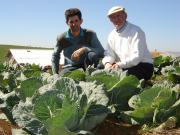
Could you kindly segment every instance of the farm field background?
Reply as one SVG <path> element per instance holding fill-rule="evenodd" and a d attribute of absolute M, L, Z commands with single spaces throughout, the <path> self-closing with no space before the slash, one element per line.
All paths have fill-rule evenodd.
<path fill-rule="evenodd" d="M 179 97 L 180 85 L 180 57 L 174 58 L 159 55 L 161 56 L 154 58 L 154 74 L 151 80 L 146 82 L 142 80 L 139 81 L 135 76 L 128 75 L 124 72 L 120 71 L 114 71 L 98 70 L 92 67 L 88 68 L 86 72 L 80 70 L 76 70 L 69 74 L 68 73 L 62 76 L 54 75 L 50 72 L 44 72 L 40 66 L 27 64 L 22 67 L 20 67 L 13 65 L 8 65 L 0 63 L 0 115 L 5 114 L 10 121 L 7 124 L 0 116 L 0 135 L 11 135 L 12 133 L 12 128 L 24 127 L 30 134 L 57 135 L 62 132 L 66 135 L 80 133 L 82 129 L 95 135 L 129 135 L 144 134 L 152 135 L 155 133 L 162 132 L 159 134 L 174 135 L 179 134 L 180 116 L 180 101 Z M 0 50 L 5 53 L 0 52 L 2 57 L 3 57 L 2 62 L 4 61 L 9 48 L 29 48 L 24 46 L 4 46 L 2 45 Z M 49 49 L 47 48 L 34 48 L 37 49 Z M 13 135 L 20 135 L 19 133 Z M 171 130 L 165 130 L 169 128 Z M 26 120 L 28 117 L 29 121 Z M 35 47 L 30 47 L 31 49 Z M 29 113 L 26 112 L 27 109 Z"/>
<path fill-rule="evenodd" d="M 49 49 L 49 48 L 35 47 L 26 46 L 22 46 L 18 45 L 20 46 L 14 45 L 6 45 L 0 44 L 0 63 L 2 63 L 7 59 L 6 56 L 10 48 L 11 49 Z"/>

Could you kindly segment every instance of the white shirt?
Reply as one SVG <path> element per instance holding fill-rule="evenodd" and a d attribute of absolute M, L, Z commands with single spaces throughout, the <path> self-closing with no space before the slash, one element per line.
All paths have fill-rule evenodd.
<path fill-rule="evenodd" d="M 104 64 L 108 62 L 112 64 L 115 63 L 117 63 L 120 67 L 121 68 L 127 68 L 132 67 L 137 65 L 141 62 L 146 63 L 152 63 L 153 61 L 150 53 L 147 47 L 146 41 L 145 34 L 139 27 L 132 24 L 128 22 L 126 22 L 124 26 L 119 31 L 118 33 L 116 29 L 115 29 L 109 34 L 108 38 L 108 42 L 107 49 L 105 52 L 105 56 L 102 61 L 103 65 Z"/>

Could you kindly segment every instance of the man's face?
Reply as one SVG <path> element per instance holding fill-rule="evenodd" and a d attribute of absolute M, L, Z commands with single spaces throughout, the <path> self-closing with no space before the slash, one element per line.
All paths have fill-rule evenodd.
<path fill-rule="evenodd" d="M 80 31 L 80 27 L 82 23 L 82 20 L 79 19 L 77 15 L 75 16 L 69 17 L 67 24 L 69 27 L 72 33 L 75 32 L 79 32 Z"/>
<path fill-rule="evenodd" d="M 118 12 L 113 14 L 109 16 L 110 21 L 113 23 L 116 29 L 120 29 L 122 27 L 126 20 L 126 16 L 127 17 L 126 13 L 125 13 L 121 11 L 122 12 Z"/>

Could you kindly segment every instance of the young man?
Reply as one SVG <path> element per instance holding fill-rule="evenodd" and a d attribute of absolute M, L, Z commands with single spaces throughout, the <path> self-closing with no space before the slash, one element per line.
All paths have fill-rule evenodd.
<path fill-rule="evenodd" d="M 107 49 L 105 52 L 105 56 L 102 61 L 105 67 L 105 69 L 120 69 L 127 70 L 129 74 L 135 75 L 136 76 L 140 79 L 144 79 L 146 80 L 150 79 L 153 73 L 153 63 L 152 65 L 153 60 L 152 60 L 150 52 L 148 50 L 146 42 L 145 33 L 137 26 L 132 24 L 127 21 L 126 22 L 127 17 L 127 13 L 125 12 L 125 8 L 121 6 L 117 6 L 113 7 L 109 10 L 107 15 L 115 27 L 115 29 L 109 34 L 108 38 L 108 42 Z"/>
<path fill-rule="evenodd" d="M 103 56 L 104 50 L 96 35 L 93 31 L 81 28 L 81 25 L 83 21 L 81 12 L 79 9 L 75 8 L 70 8 L 65 11 L 66 24 L 68 25 L 69 29 L 68 31 L 60 35 L 57 39 L 57 43 L 54 49 L 54 52 L 52 56 L 52 70 L 54 74 L 58 74 L 59 72 L 59 65 L 60 53 L 63 51 L 65 59 L 64 69 L 63 69 L 62 73 L 65 73 L 79 68 L 83 68 L 85 70 L 89 65 L 93 65 L 96 67 L 98 63 L 99 58 Z"/>

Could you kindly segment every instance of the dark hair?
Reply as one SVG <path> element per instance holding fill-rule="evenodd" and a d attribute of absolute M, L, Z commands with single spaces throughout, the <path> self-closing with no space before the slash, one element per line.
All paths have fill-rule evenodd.
<path fill-rule="evenodd" d="M 80 10 L 76 8 L 69 8 L 71 9 L 67 9 L 65 12 L 66 23 L 67 22 L 68 22 L 69 17 L 76 16 L 77 15 L 80 20 L 82 19 L 82 15 Z"/>

